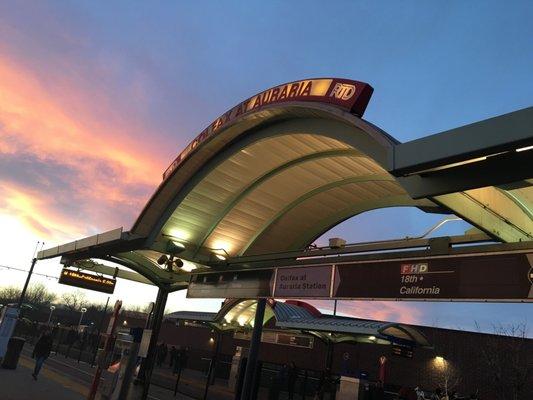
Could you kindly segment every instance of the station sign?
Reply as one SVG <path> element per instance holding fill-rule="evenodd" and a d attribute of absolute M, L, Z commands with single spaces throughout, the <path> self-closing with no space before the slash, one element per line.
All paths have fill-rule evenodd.
<path fill-rule="evenodd" d="M 261 335 L 261 342 L 266 343 L 282 345 L 312 349 L 314 346 L 314 337 L 306 335 L 293 334 L 270 331 L 263 331 Z M 250 341 L 252 336 L 251 331 L 235 331 L 233 335 L 234 339 L 241 340 Z"/>
<path fill-rule="evenodd" d="M 307 266 L 282 267 L 266 270 L 260 270 L 199 274 L 192 276 L 187 296 L 211 298 L 215 297 L 241 298 L 274 297 L 278 298 L 351 299 L 377 300 L 470 301 L 500 301 L 533 302 L 533 281 L 532 277 L 533 253 L 503 253 L 499 254 L 476 254 L 449 256 L 437 256 L 421 259 L 365 261 Z"/>
<path fill-rule="evenodd" d="M 391 353 L 396 356 L 407 358 L 413 358 L 413 356 L 414 350 L 412 346 L 397 344 L 393 343 L 391 347 Z"/>
<path fill-rule="evenodd" d="M 262 109 L 268 106 L 291 102 L 318 102 L 332 105 L 359 116 L 363 115 L 374 89 L 368 83 L 338 78 L 324 78 L 322 79 L 310 79 L 291 82 L 268 89 L 240 103 L 219 117 L 200 133 L 173 161 L 163 174 L 163 180 L 167 179 L 199 145 L 216 135 L 222 128 L 229 125 L 242 116 Z"/>
<path fill-rule="evenodd" d="M 110 294 L 113 294 L 116 283 L 116 279 L 105 277 L 90 273 L 64 268 L 61 272 L 59 279 L 59 283 L 84 289 L 92 290 Z"/>
<path fill-rule="evenodd" d="M 330 297 L 332 285 L 332 266 L 328 265 L 308 268 L 281 268 L 277 269 L 272 291 L 272 295 L 282 298 L 313 298 Z"/>
<path fill-rule="evenodd" d="M 270 297 L 271 289 L 271 282 L 273 274 L 273 270 L 251 270 L 249 271 L 226 272 L 202 274 L 193 274 L 188 286 L 187 297 L 192 298 L 251 298 Z"/>
<path fill-rule="evenodd" d="M 477 255 L 449 257 L 437 257 L 425 259 L 394 261 L 384 261 L 337 265 L 335 269 L 334 286 L 334 297 L 340 299 L 365 299 L 369 298 L 397 300 L 478 300 L 482 301 L 499 300 L 524 302 L 533 300 L 532 285 L 528 278 L 528 272 L 531 267 L 527 255 L 522 253 L 494 255 Z"/>

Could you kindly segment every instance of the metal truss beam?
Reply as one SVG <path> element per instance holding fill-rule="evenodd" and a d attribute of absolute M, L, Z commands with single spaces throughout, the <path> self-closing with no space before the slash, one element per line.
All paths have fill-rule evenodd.
<path fill-rule="evenodd" d="M 517 207 L 513 200 L 503 194 L 495 188 L 489 187 L 487 188 L 477 189 L 459 193 L 448 194 L 434 197 L 432 200 L 454 211 L 456 215 L 473 224 L 498 240 L 505 242 L 513 242 L 528 241 L 533 239 L 533 220 L 519 207 Z"/>

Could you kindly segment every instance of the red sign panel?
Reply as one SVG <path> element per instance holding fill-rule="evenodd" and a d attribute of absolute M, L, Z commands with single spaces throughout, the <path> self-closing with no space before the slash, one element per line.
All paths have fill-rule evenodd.
<path fill-rule="evenodd" d="M 383 261 L 336 265 L 334 298 L 350 298 L 444 300 L 488 300 L 533 301 L 533 286 L 529 279 L 530 262 L 531 254 L 508 254 L 430 258 L 422 261 Z"/>
<path fill-rule="evenodd" d="M 226 297 L 247 297 L 251 298 L 266 297 L 289 298 L 343 299 L 452 301 L 456 300 L 475 301 L 500 301 L 533 302 L 533 253 L 507 253 L 509 254 L 441 256 L 402 261 L 396 260 L 385 260 L 277 268 L 273 270 L 255 270 L 199 274 L 192 276 L 187 296 L 199 298 Z"/>
<path fill-rule="evenodd" d="M 218 118 L 195 138 L 176 158 L 163 174 L 163 180 L 167 179 L 170 175 L 188 156 L 198 145 L 215 135 L 220 129 L 246 114 L 257 111 L 267 106 L 289 102 L 319 102 L 334 105 L 362 117 L 374 89 L 366 83 L 344 79 L 328 78 L 325 79 L 311 79 L 292 82 L 271 88 L 244 101 L 237 105 Z"/>

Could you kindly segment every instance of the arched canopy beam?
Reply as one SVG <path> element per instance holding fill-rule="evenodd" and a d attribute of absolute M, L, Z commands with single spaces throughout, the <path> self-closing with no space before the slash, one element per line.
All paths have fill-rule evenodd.
<path fill-rule="evenodd" d="M 282 208 L 274 217 L 264 223 L 262 227 L 257 232 L 242 249 L 239 256 L 245 255 L 249 248 L 253 248 L 254 244 L 258 241 L 265 232 L 290 211 L 298 206 L 303 202 L 308 200 L 320 193 L 349 184 L 367 182 L 394 181 L 394 178 L 387 174 L 377 175 L 373 174 L 371 175 L 367 175 L 343 179 L 338 181 L 328 183 L 309 192 Z"/>
<path fill-rule="evenodd" d="M 338 150 L 323 151 L 309 154 L 300 158 L 294 159 L 275 168 L 265 173 L 240 191 L 229 201 L 223 210 L 215 219 L 205 234 L 197 245 L 197 251 L 203 246 L 206 240 L 213 232 L 218 225 L 231 210 L 242 200 L 255 189 L 268 180 L 293 167 L 311 161 L 319 160 L 319 159 L 343 156 L 361 156 L 361 153 L 355 149 L 336 149 Z"/>
<path fill-rule="evenodd" d="M 407 195 L 399 195 L 381 199 L 378 201 L 368 201 L 353 205 L 319 222 L 316 226 L 316 232 L 310 232 L 298 238 L 296 242 L 291 245 L 295 248 L 300 248 L 310 243 L 312 243 L 322 235 L 322 233 L 328 231 L 341 222 L 347 219 L 360 214 L 366 211 L 392 207 L 407 207 L 412 206 L 412 199 Z"/>

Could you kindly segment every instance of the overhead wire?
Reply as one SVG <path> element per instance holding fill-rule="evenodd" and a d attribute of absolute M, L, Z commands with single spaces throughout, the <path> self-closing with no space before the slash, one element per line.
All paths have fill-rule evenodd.
<path fill-rule="evenodd" d="M 28 273 L 28 270 L 23 269 L 4 265 L 0 265 L 0 268 L 3 268 L 8 270 L 12 270 L 14 271 Z M 32 275 L 37 275 L 45 277 L 51 279 L 59 280 L 59 277 L 49 275 L 41 273 L 35 272 L 34 271 Z"/>

